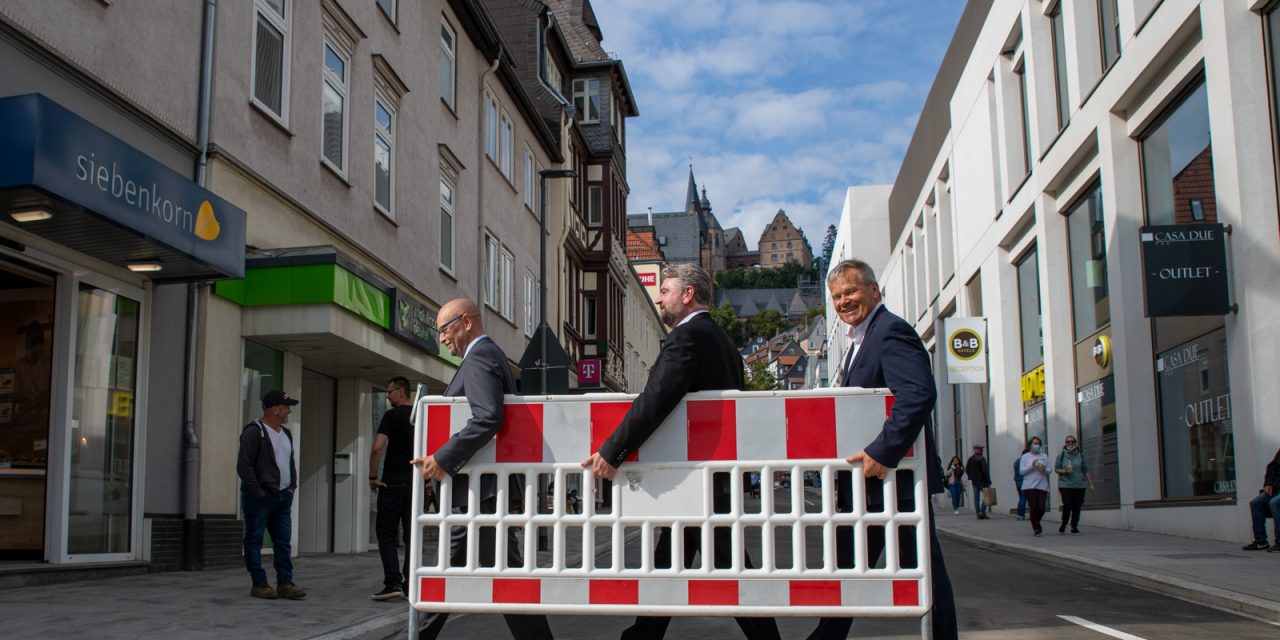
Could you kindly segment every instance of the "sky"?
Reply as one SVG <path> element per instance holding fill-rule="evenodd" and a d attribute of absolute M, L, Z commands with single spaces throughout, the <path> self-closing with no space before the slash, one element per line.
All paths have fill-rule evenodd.
<path fill-rule="evenodd" d="M 752 250 L 765 226 L 781 208 L 802 228 L 815 252 L 820 252 L 826 226 L 837 223 L 848 186 L 893 183 L 924 101 L 965 4 L 961 0 L 596 0 L 592 4 L 603 32 L 603 48 L 623 61 L 641 114 L 627 123 L 628 213 L 683 211 L 690 164 L 722 227 L 740 227 Z"/>

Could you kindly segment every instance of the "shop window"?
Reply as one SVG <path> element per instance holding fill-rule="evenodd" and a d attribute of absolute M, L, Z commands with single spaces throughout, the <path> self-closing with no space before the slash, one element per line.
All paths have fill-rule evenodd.
<path fill-rule="evenodd" d="M 1043 338 L 1037 248 L 1033 247 L 1016 265 L 1018 284 L 1022 371 L 1030 371 L 1043 363 Z"/>
<path fill-rule="evenodd" d="M 1208 103 L 1205 85 L 1201 78 L 1185 96 L 1165 113 L 1157 125 L 1140 139 L 1147 223 L 1153 225 L 1182 224 L 1197 222 L 1217 222 L 1211 138 L 1208 114 Z"/>
<path fill-rule="evenodd" d="M 1077 407 L 1080 430 L 1077 444 L 1085 457 L 1095 489 L 1086 494 L 1086 504 L 1116 505 L 1120 503 L 1119 479 L 1120 470 L 1114 375 L 1108 375 L 1100 379 L 1089 383 L 1077 389 Z"/>
<path fill-rule="evenodd" d="M 1182 498 L 1236 495 L 1236 481 L 1230 387 L 1228 377 L 1226 328 L 1221 328 L 1157 354 L 1156 367 L 1160 400 L 1160 425 L 1164 494 L 1166 498 Z"/>
<path fill-rule="evenodd" d="M 1110 312 L 1105 229 L 1102 206 L 1102 196 L 1100 184 L 1095 184 L 1078 202 L 1067 211 L 1068 238 L 1071 272 L 1073 314 L 1076 340 L 1083 340 L 1110 322 Z"/>

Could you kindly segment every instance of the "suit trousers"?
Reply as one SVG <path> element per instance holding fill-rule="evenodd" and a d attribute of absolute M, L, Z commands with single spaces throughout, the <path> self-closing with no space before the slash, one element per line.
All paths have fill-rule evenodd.
<path fill-rule="evenodd" d="M 937 640 L 958 640 L 958 628 L 954 595 L 937 537 L 932 504 L 929 508 L 930 568 L 933 602 L 931 610 L 932 618 L 932 639 Z M 848 638 L 853 618 L 822 618 L 807 640 L 834 640 Z M 853 542 L 850 532 L 845 536 L 837 535 L 837 567 L 851 569 L 854 565 L 852 556 Z M 873 536 L 868 535 L 868 556 L 873 564 L 877 564 L 884 550 L 885 542 L 883 535 Z M 904 557 L 905 562 L 911 557 Z"/>
<path fill-rule="evenodd" d="M 659 640 L 663 637 L 671 621 L 670 617 L 641 616 L 636 618 L 635 623 L 621 634 L 622 640 Z M 746 637 L 751 640 L 779 640 L 780 636 L 775 620 L 771 618 L 738 617 L 734 619 Z M 732 568 L 731 531 L 726 528 L 716 528 L 713 532 L 713 560 L 715 568 Z M 688 527 L 683 530 L 684 540 L 683 548 L 684 566 L 689 569 L 700 549 L 701 532 L 699 527 Z M 655 548 L 654 563 L 655 568 L 671 568 L 671 528 L 664 528 L 660 534 Z M 713 510 L 717 512 L 728 512 L 730 498 L 727 484 L 716 481 Z M 748 568 L 755 567 L 744 548 L 744 566 Z M 705 562 L 707 554 L 702 554 Z"/>
<path fill-rule="evenodd" d="M 519 640 L 532 639 L 545 639 L 550 640 L 553 636 L 545 616 L 541 615 L 520 615 L 506 614 L 504 619 L 513 637 Z M 467 529 L 463 527 L 452 527 L 450 537 L 450 566 L 465 566 L 467 555 Z M 448 613 L 433 613 L 426 615 L 418 636 L 419 640 L 434 640 L 440 633 L 449 616 Z M 495 530 L 491 528 L 482 528 L 480 534 L 478 561 L 481 566 L 486 566 L 488 559 L 496 562 L 495 551 Z M 508 529 L 507 552 L 507 566 L 523 566 L 523 558 L 520 545 L 513 530 Z M 488 498 L 481 501 L 481 512 L 491 512 L 497 498 Z M 452 513 L 463 513 L 462 509 L 454 508 Z"/>

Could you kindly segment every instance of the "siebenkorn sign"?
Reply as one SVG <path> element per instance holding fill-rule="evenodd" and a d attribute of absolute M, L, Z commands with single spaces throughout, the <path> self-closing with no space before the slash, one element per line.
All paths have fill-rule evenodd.
<path fill-rule="evenodd" d="M 245 212 L 208 190 L 45 97 L 33 94 L 0 99 L 0 187 L 34 186 L 66 200 L 164 246 L 187 255 L 227 275 L 241 278 L 244 273 Z"/>

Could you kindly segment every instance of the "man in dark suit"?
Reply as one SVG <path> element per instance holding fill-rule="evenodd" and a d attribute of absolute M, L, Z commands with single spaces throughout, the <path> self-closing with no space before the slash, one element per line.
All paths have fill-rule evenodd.
<path fill-rule="evenodd" d="M 887 388 L 895 395 L 895 401 L 879 435 L 863 449 L 848 458 L 850 464 L 861 463 L 865 479 L 884 479 L 908 452 L 923 428 L 925 432 L 927 478 L 929 494 L 943 492 L 942 471 L 929 422 L 937 396 L 929 355 L 915 331 L 908 323 L 883 307 L 880 291 L 872 267 L 860 260 L 845 260 L 835 265 L 826 279 L 836 313 L 849 327 L 850 346 L 836 378 L 843 387 Z M 934 526 L 934 514 L 929 504 L 930 562 L 933 597 L 932 618 L 933 638 L 948 640 L 958 637 L 954 598 Z M 823 618 L 810 636 L 810 640 L 848 637 L 852 620 L 848 618 Z M 851 566 L 852 539 L 837 539 L 839 566 Z M 868 543 L 868 559 L 873 563 L 884 550 L 882 538 Z M 868 502 L 874 502 L 873 491 L 868 488 Z"/>
<path fill-rule="evenodd" d="M 645 386 L 611 436 L 581 466 L 591 468 L 595 477 L 612 480 L 628 455 L 635 451 L 647 440 L 687 393 L 706 390 L 744 389 L 742 358 L 725 332 L 707 313 L 712 297 L 712 279 L 706 271 L 692 264 L 679 264 L 664 268 L 657 302 L 663 322 L 671 329 L 653 366 Z M 669 617 L 638 617 L 635 624 L 622 633 L 623 640 L 662 638 L 670 622 Z M 737 618 L 737 623 L 749 639 L 775 639 L 780 637 L 773 618 Z M 730 531 L 717 529 L 714 533 L 714 567 L 732 567 Z M 671 567 L 670 529 L 664 529 L 655 548 L 655 568 Z M 700 534 L 698 528 L 685 528 L 684 533 L 685 566 L 689 567 L 699 550 Z M 713 505 L 715 510 L 727 512 L 730 496 L 727 482 L 714 485 Z M 749 557 L 745 565 L 752 566 Z"/>
<path fill-rule="evenodd" d="M 458 298 L 444 305 L 436 317 L 441 341 L 455 357 L 462 357 L 462 362 L 443 395 L 448 396 L 466 396 L 473 414 L 463 429 L 454 435 L 434 454 L 412 460 L 413 464 L 421 466 L 424 478 L 439 480 L 456 475 L 476 452 L 496 436 L 504 420 L 504 394 L 515 394 L 515 382 L 505 354 L 497 344 L 485 334 L 480 311 L 473 301 Z M 545 615 L 505 615 L 505 619 L 514 638 L 553 638 Z M 450 545 L 452 567 L 466 564 L 466 527 L 452 527 Z M 448 613 L 431 613 L 426 618 L 418 638 L 432 640 L 438 636 L 448 617 Z M 479 512 L 496 512 L 496 485 L 491 477 L 481 484 Z M 452 513 L 465 513 L 467 506 L 467 481 L 459 477 L 453 484 Z M 479 556 L 482 560 L 494 556 L 495 543 L 493 528 L 481 528 Z M 523 566 L 522 554 L 513 530 L 508 530 L 508 566 Z"/>

